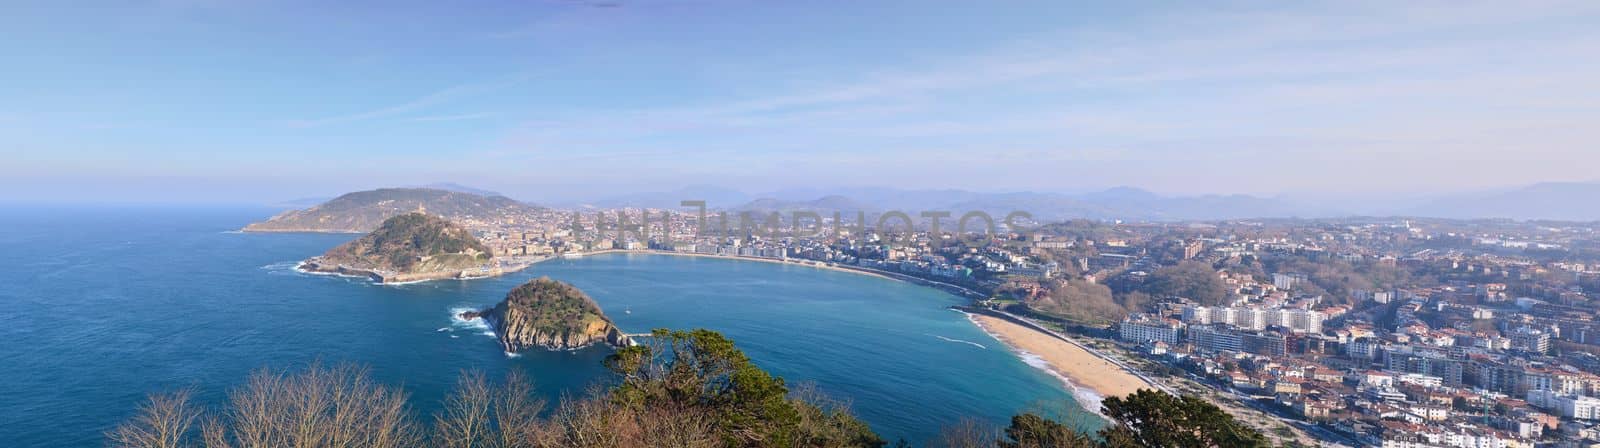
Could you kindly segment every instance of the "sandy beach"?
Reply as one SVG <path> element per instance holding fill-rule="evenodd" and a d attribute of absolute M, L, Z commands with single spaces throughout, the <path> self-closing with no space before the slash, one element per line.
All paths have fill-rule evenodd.
<path fill-rule="evenodd" d="M 1058 374 L 1066 377 L 1076 386 L 1088 388 L 1101 397 L 1124 396 L 1143 388 L 1154 388 L 1149 383 L 1111 363 L 1073 344 L 1050 335 L 1005 319 L 979 314 L 968 314 L 973 321 L 988 332 L 1012 347 L 1036 355 L 1047 363 L 1050 369 Z"/>

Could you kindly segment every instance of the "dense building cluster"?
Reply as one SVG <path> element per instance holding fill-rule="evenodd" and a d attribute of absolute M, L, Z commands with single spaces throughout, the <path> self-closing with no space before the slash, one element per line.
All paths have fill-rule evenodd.
<path fill-rule="evenodd" d="M 1112 336 L 1129 350 L 1183 371 L 1221 391 L 1248 397 L 1280 416 L 1317 425 L 1342 443 L 1391 447 L 1572 447 L 1600 445 L 1600 355 L 1600 322 L 1592 295 L 1600 285 L 1600 241 L 1595 228 L 1577 224 L 1431 220 L 1249 221 L 1194 223 L 1137 223 L 1077 221 L 977 233 L 934 232 L 923 222 L 891 229 L 825 220 L 776 232 L 775 227 L 709 231 L 698 215 L 676 211 L 630 209 L 602 211 L 541 211 L 535 215 L 468 222 L 499 255 L 539 257 L 613 250 L 644 250 L 780 260 L 890 273 L 945 285 L 1042 318 L 1110 326 Z M 715 211 L 708 221 L 728 221 Z"/>
<path fill-rule="evenodd" d="M 1132 313 L 1117 325 L 1117 337 L 1147 357 L 1184 369 L 1215 387 L 1269 401 L 1286 416 L 1313 423 L 1364 445 L 1391 447 L 1583 447 L 1599 445 L 1600 365 L 1593 333 L 1597 310 L 1588 294 L 1600 278 L 1593 265 L 1593 229 L 1581 226 L 1492 223 L 1436 223 L 1429 225 L 1403 222 L 1334 227 L 1309 223 L 1284 224 L 1272 238 L 1230 236 L 1199 255 L 1186 249 L 1183 258 L 1205 257 L 1226 286 L 1227 298 L 1215 306 L 1198 305 L 1183 297 L 1165 297 L 1147 313 Z M 1297 271 L 1270 272 L 1273 267 Z"/>

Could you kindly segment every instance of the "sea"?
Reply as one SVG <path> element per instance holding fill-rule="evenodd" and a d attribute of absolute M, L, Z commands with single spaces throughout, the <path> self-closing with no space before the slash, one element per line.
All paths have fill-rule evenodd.
<path fill-rule="evenodd" d="M 132 415 L 147 394 L 192 388 L 200 404 L 216 407 L 255 370 L 299 369 L 313 363 L 363 365 L 380 381 L 407 389 L 419 418 L 426 422 L 461 372 L 476 370 L 495 378 L 517 369 L 533 377 L 538 391 L 553 403 L 613 380 L 601 364 L 609 348 L 505 354 L 482 323 L 453 317 L 460 311 L 491 306 L 518 284 L 543 276 L 573 284 L 590 294 L 624 332 L 641 333 L 657 328 L 718 330 L 732 339 L 756 364 L 795 385 L 806 384 L 843 403 L 886 438 L 925 445 L 944 427 L 971 417 L 1003 426 L 1014 413 L 1043 410 L 1058 413 L 1077 429 L 1092 432 L 1104 422 L 1078 406 L 1070 386 L 1007 348 L 950 307 L 964 300 L 939 290 L 877 277 L 801 266 L 722 259 L 634 254 L 613 254 L 547 261 L 518 273 L 495 278 L 381 285 L 354 278 L 305 274 L 294 269 L 297 262 L 356 237 L 348 234 L 265 234 L 236 232 L 242 225 L 271 216 L 277 209 L 226 206 L 16 205 L 0 205 L 0 447 L 102 446 L 105 432 Z"/>

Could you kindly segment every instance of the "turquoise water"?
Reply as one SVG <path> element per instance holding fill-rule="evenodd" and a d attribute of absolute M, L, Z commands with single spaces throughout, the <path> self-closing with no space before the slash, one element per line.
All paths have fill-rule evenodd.
<path fill-rule="evenodd" d="M 517 367 L 534 376 L 541 391 L 553 399 L 605 380 L 603 347 L 573 352 L 534 352 L 510 359 L 483 330 L 451 318 L 451 310 L 491 305 L 514 285 L 541 275 L 572 283 L 590 293 L 625 332 L 642 332 L 657 327 L 714 329 L 729 335 L 759 365 L 793 383 L 810 382 L 827 395 L 851 401 L 853 410 L 883 435 L 920 444 L 965 415 L 1001 422 L 1015 412 L 1039 405 L 1058 406 L 1072 399 L 1057 379 L 1027 365 L 948 307 L 961 299 L 933 289 L 855 274 L 766 263 L 653 255 L 607 255 L 547 262 L 515 275 L 492 279 L 382 286 L 345 278 L 307 275 L 291 270 L 294 262 L 348 240 L 352 235 L 241 234 L 228 231 L 271 214 L 270 210 L 230 208 L 73 208 L 12 206 L 0 209 L 0 392 L 0 446 L 99 446 L 102 432 L 130 414 L 146 393 L 194 386 L 203 402 L 218 403 L 254 369 L 300 366 L 313 361 L 351 361 L 368 365 L 379 380 L 407 387 L 420 414 L 431 412 L 461 369 L 480 369 L 497 376 Z M 1094 428 L 1098 420 L 1081 411 L 1074 417 L 1081 429 Z"/>

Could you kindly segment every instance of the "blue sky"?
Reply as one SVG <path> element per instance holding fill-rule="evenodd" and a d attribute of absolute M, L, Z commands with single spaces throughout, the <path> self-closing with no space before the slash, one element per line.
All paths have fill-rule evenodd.
<path fill-rule="evenodd" d="M 8 2 L 0 8 L 0 199 L 259 201 L 330 195 L 353 189 L 452 181 L 539 200 L 716 184 L 754 191 L 835 185 L 1072 192 L 1129 184 L 1167 194 L 1418 194 L 1485 189 L 1542 181 L 1600 181 L 1600 2 L 1292 2 L 1088 4 L 1071 2 L 871 2 L 575 1 L 360 3 L 183 0 L 152 2 Z"/>

